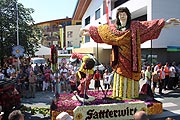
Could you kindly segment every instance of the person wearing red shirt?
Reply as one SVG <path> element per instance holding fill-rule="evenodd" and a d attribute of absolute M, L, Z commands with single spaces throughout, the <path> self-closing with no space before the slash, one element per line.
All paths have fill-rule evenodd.
<path fill-rule="evenodd" d="M 93 77 L 93 78 L 95 81 L 94 85 L 95 89 L 99 90 L 100 84 L 101 75 L 98 69 L 97 69 Z"/>

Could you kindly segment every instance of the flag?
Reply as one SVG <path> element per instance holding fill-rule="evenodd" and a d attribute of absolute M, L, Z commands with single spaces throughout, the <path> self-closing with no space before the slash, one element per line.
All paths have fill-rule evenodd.
<path fill-rule="evenodd" d="M 111 0 L 106 0 L 106 14 L 107 24 L 111 24 L 110 17 L 111 19 Z"/>

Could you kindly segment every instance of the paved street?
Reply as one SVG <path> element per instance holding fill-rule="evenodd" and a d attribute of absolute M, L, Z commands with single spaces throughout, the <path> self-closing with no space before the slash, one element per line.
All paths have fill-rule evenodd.
<path fill-rule="evenodd" d="M 165 120 L 165 118 L 170 117 L 177 119 L 175 120 L 180 120 L 180 104 L 179 100 L 180 96 L 180 88 L 179 88 L 175 90 L 167 90 L 162 92 L 165 93 L 164 96 L 160 96 L 157 91 L 159 90 L 157 89 L 156 88 L 156 93 L 155 98 L 163 103 L 163 107 L 164 109 L 162 114 L 158 115 L 153 115 L 149 116 L 150 120 Z M 28 99 L 24 98 L 22 100 L 22 104 L 26 105 L 27 106 L 36 107 L 40 107 L 45 108 L 50 107 L 51 102 L 54 97 L 53 93 L 51 92 L 37 92 L 36 94 L 36 98 L 33 99 L 33 98 Z M 41 114 L 31 115 L 30 113 L 26 113 L 25 120 L 50 120 L 50 116 L 44 116 Z M 94 89 L 94 82 L 93 79 L 90 85 L 90 88 L 93 89 Z M 140 84 L 141 86 L 143 85 L 145 81 L 144 80 L 140 80 Z M 103 86 L 102 82 L 101 80 L 101 85 Z"/>
<path fill-rule="evenodd" d="M 161 95 L 156 94 L 156 97 L 155 95 L 156 100 L 161 101 L 163 104 L 163 109 L 164 109 L 162 114 L 160 115 L 153 115 L 149 117 L 153 120 L 160 120 L 164 119 L 168 117 L 174 118 L 176 120 L 180 120 L 180 104 L 179 99 L 180 101 L 179 97 L 180 99 L 180 88 L 179 88 L 175 90 L 162 91 L 165 93 L 164 96 L 159 96 Z"/>
<path fill-rule="evenodd" d="M 52 92 L 46 91 L 48 92 L 38 92 L 36 93 L 36 97 L 34 98 L 30 98 L 26 99 L 28 98 L 23 98 L 22 100 L 22 104 L 28 107 L 35 107 L 46 108 L 50 108 L 51 101 L 54 99 L 54 94 Z M 25 115 L 25 120 L 50 120 L 50 116 L 48 115 L 44 116 L 41 114 L 37 114 L 33 115 L 30 113 L 26 112 Z"/>
<path fill-rule="evenodd" d="M 156 91 L 155 98 L 155 99 L 162 102 L 163 104 L 163 113 L 159 115 L 153 115 L 149 116 L 150 120 L 164 120 L 168 117 L 174 118 L 176 120 L 180 120 L 180 104 L 179 99 L 180 101 L 179 97 L 180 99 L 180 88 L 173 90 L 167 90 L 165 91 L 163 90 L 164 95 L 162 96 L 161 97 L 158 93 L 158 88 L 156 88 L 155 93 Z M 142 86 L 144 84 L 145 80 L 140 80 L 140 86 Z"/>

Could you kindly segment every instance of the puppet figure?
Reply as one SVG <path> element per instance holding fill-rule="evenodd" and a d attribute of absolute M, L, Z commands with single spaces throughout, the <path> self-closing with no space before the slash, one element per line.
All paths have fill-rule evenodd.
<path fill-rule="evenodd" d="M 89 98 L 87 94 L 86 93 L 89 87 L 90 82 L 93 77 L 94 72 L 94 68 L 93 70 L 95 63 L 95 62 L 90 56 L 86 55 L 79 54 L 77 53 L 73 53 L 71 57 L 71 59 L 78 59 L 82 60 L 81 66 L 80 67 L 77 73 L 77 75 L 80 81 L 80 83 L 78 87 L 78 91 L 79 97 L 87 99 Z"/>
<path fill-rule="evenodd" d="M 113 92 L 112 96 L 114 97 L 127 98 L 137 98 L 139 95 L 139 83 L 141 72 L 141 50 L 140 45 L 148 40 L 157 39 L 161 32 L 162 28 L 167 27 L 173 25 L 179 25 L 180 21 L 178 19 L 172 18 L 167 21 L 163 19 L 158 19 L 150 21 L 132 21 L 131 18 L 131 13 L 130 13 L 128 8 L 126 7 L 122 7 L 117 10 L 116 18 L 116 22 L 117 23 L 108 25 L 92 26 L 91 25 L 89 29 L 81 29 L 80 33 L 85 36 L 89 36 L 96 42 L 101 43 L 105 43 L 111 45 L 112 45 L 112 67 L 115 72 L 114 75 L 114 79 Z"/>

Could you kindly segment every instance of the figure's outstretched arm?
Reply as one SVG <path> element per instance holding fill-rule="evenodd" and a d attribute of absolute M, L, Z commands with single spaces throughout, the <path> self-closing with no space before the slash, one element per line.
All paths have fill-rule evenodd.
<path fill-rule="evenodd" d="M 89 31 L 89 29 L 81 28 L 80 31 L 80 35 L 83 36 L 90 36 Z"/>
<path fill-rule="evenodd" d="M 80 35 L 83 36 L 88 36 L 92 38 L 95 42 L 100 43 L 104 43 L 99 35 L 98 31 L 98 27 L 94 26 L 90 26 L 90 28 L 89 29 L 83 28 L 80 29 Z"/>
<path fill-rule="evenodd" d="M 139 32 L 141 39 L 140 37 L 141 43 L 142 43 L 148 40 L 157 39 L 159 37 L 160 33 L 163 28 L 168 28 L 173 27 L 179 25 L 180 25 L 180 21 L 179 19 L 171 18 L 166 21 L 163 19 L 157 19 L 149 21 L 140 21 L 138 27 L 137 29 L 136 29 L 135 29 L 137 25 L 137 23 L 135 23 L 131 25 L 132 31 L 132 33 L 136 33 L 136 31 L 138 29 L 140 29 L 140 34 Z M 133 32 L 134 30 L 135 32 Z"/>
<path fill-rule="evenodd" d="M 175 18 L 172 18 L 168 19 L 165 23 L 164 29 L 165 28 L 174 27 L 175 26 L 180 25 L 180 20 Z"/>

